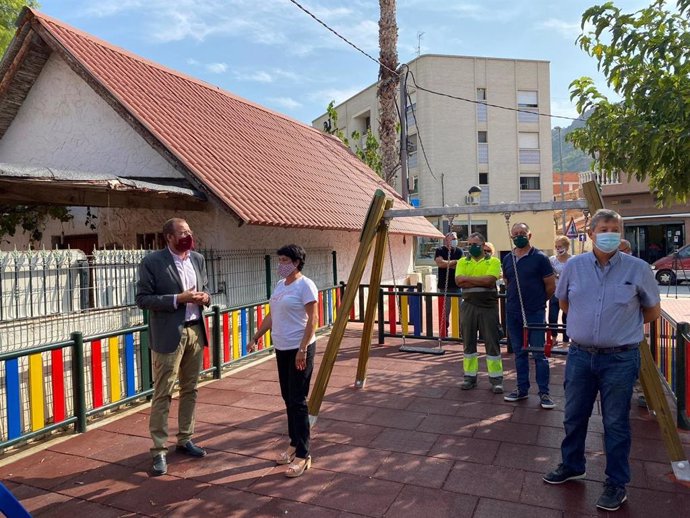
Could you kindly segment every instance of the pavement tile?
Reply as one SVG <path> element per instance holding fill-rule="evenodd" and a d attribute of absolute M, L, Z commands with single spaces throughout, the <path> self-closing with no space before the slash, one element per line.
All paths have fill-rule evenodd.
<path fill-rule="evenodd" d="M 241 401 L 242 408 L 261 410 L 268 412 L 285 412 L 285 403 L 280 395 L 273 395 L 255 393 L 251 394 L 247 394 L 237 402 L 233 402 L 232 405 L 235 406 Z"/>
<path fill-rule="evenodd" d="M 541 426 L 540 425 L 536 444 L 543 447 L 554 448 L 560 448 L 565 435 L 564 429 L 562 427 L 558 428 L 549 426 Z M 589 431 L 585 443 L 585 450 L 591 452 L 602 452 L 604 448 L 603 441 L 603 435 L 595 432 Z"/>
<path fill-rule="evenodd" d="M 511 421 L 500 420 L 500 418 L 489 419 L 479 422 L 474 431 L 474 437 L 482 439 L 493 440 L 504 442 L 511 442 L 529 445 L 537 443 L 537 438 L 539 429 L 538 425 L 515 423 Z"/>
<path fill-rule="evenodd" d="M 425 414 L 416 412 L 412 412 L 404 410 L 397 410 L 386 408 L 379 408 L 366 419 L 367 424 L 383 426 L 385 427 L 409 430 L 413 430 L 417 428 L 425 418 Z"/>
<path fill-rule="evenodd" d="M 411 431 L 392 429 L 385 429 L 370 443 L 369 447 L 380 449 L 421 455 L 425 455 L 437 440 L 439 434 L 428 433 L 417 431 Z"/>
<path fill-rule="evenodd" d="M 319 417 L 317 424 L 312 430 L 312 441 L 327 442 L 367 446 L 377 436 L 381 433 L 384 427 L 360 423 L 355 423 L 335 420 Z"/>
<path fill-rule="evenodd" d="M 109 506 L 136 513 L 140 513 L 151 516 L 163 516 L 167 514 L 177 505 L 192 499 L 209 486 L 201 482 L 168 476 L 151 477 L 142 481 L 138 487 L 127 491 L 120 492 L 105 499 L 103 505 Z"/>
<path fill-rule="evenodd" d="M 347 403 L 336 403 L 324 402 L 321 408 L 319 415 L 330 419 L 346 421 L 364 422 L 368 423 L 367 418 L 378 410 L 375 407 L 363 406 Z"/>
<path fill-rule="evenodd" d="M 22 484 L 17 484 L 6 480 L 1 481 L 6 485 L 25 508 L 32 516 L 44 516 L 61 505 L 71 500 L 71 497 L 54 492 Z"/>
<path fill-rule="evenodd" d="M 556 467 L 561 460 L 561 454 L 560 449 L 538 446 L 509 443 L 501 443 L 497 452 L 494 463 L 499 466 L 501 466 L 535 472 L 542 474 L 549 472 Z"/>
<path fill-rule="evenodd" d="M 434 490 L 412 485 L 404 487 L 389 509 L 385 516 L 392 518 L 417 518 L 421 517 L 434 518 L 472 518 L 478 501 L 477 497 L 445 491 Z"/>
<path fill-rule="evenodd" d="M 473 518 L 499 518 L 503 517 L 518 518 L 562 518 L 562 514 L 560 511 L 539 507 L 525 505 L 517 503 L 498 500 L 487 498 L 482 498 L 479 501 Z"/>
<path fill-rule="evenodd" d="M 455 415 L 458 409 L 463 403 L 456 401 L 451 401 L 440 399 L 418 397 L 414 397 L 406 408 L 408 411 L 421 412 L 426 414 L 449 415 Z"/>
<path fill-rule="evenodd" d="M 547 410 L 540 408 L 531 408 L 520 406 L 516 406 L 512 415 L 511 421 L 516 423 L 533 424 L 563 429 L 564 413 L 562 408 Z"/>
<path fill-rule="evenodd" d="M 150 456 L 149 450 L 151 446 L 151 437 L 144 437 L 125 435 L 100 429 L 94 429 L 82 435 L 84 439 L 80 441 L 67 441 L 50 447 L 49 450 L 88 457 L 103 462 L 120 464 L 132 467 L 139 467 L 144 463 L 148 463 Z"/>
<path fill-rule="evenodd" d="M 504 500 L 518 501 L 521 493 L 524 476 L 524 472 L 517 469 L 512 469 L 494 465 L 476 464 L 464 462 L 456 462 L 443 486 L 444 490 L 470 495 L 490 497 L 499 494 Z"/>
<path fill-rule="evenodd" d="M 554 510 L 570 512 L 583 512 L 595 509 L 595 505 L 603 489 L 602 483 L 587 479 L 568 482 L 560 485 L 555 485 L 544 483 L 541 477 L 542 473 L 526 473 L 520 502 L 528 505 L 546 507 Z"/>
<path fill-rule="evenodd" d="M 212 390 L 199 390 L 197 397 L 197 403 L 214 404 L 224 406 L 234 405 L 248 396 L 248 393 L 238 390 L 226 389 L 214 389 Z"/>
<path fill-rule="evenodd" d="M 372 476 L 379 468 L 385 459 L 390 455 L 389 451 L 381 450 L 350 445 L 328 443 L 324 443 L 312 448 L 311 453 L 314 463 L 318 463 L 319 469 L 323 469 L 341 473 L 345 473 L 366 476 Z"/>
<path fill-rule="evenodd" d="M 219 450 L 269 460 L 273 460 L 281 449 L 288 441 L 287 437 L 277 434 L 259 430 L 231 427 L 224 429 L 206 437 L 199 437 L 199 441 L 203 443 L 204 447 L 210 450 Z"/>
<path fill-rule="evenodd" d="M 352 475 L 339 475 L 328 486 L 315 497 L 312 503 L 326 507 L 369 516 L 380 516 L 385 513 L 401 492 L 403 485 L 398 483 L 365 477 L 359 477 Z"/>
<path fill-rule="evenodd" d="M 648 461 L 661 462 L 667 462 L 668 456 L 663 441 L 659 440 L 646 439 L 635 436 L 632 441 L 631 447 L 630 458 Z"/>
<path fill-rule="evenodd" d="M 32 515 L 36 518 L 45 516 L 47 518 L 73 518 L 76 516 L 80 517 L 117 518 L 121 518 L 141 516 L 138 512 L 135 513 L 113 507 L 103 505 L 82 500 L 73 499 L 62 503 L 52 508 Z"/>
<path fill-rule="evenodd" d="M 149 423 L 149 417 L 148 413 L 138 412 L 107 423 L 98 429 L 119 434 L 133 435 L 150 438 Z"/>
<path fill-rule="evenodd" d="M 441 435 L 428 453 L 429 456 L 447 459 L 479 463 L 492 464 L 501 442 L 453 435 Z"/>
<path fill-rule="evenodd" d="M 425 417 L 417 429 L 418 431 L 445 434 L 450 434 L 470 436 L 474 433 L 477 425 L 477 420 L 472 418 L 459 417 L 453 416 L 431 415 Z"/>
<path fill-rule="evenodd" d="M 438 488 L 442 487 L 453 465 L 454 461 L 431 457 L 395 452 L 386 457 L 373 477 L 392 481 L 401 482 L 410 485 Z"/>
<path fill-rule="evenodd" d="M 220 486 L 211 486 L 204 489 L 189 500 L 170 506 L 170 512 L 165 516 L 174 517 L 197 518 L 219 517 L 223 516 L 237 518 L 247 518 L 260 516 L 259 509 L 272 501 L 270 498 L 243 491 L 236 490 Z"/>
<path fill-rule="evenodd" d="M 648 488 L 657 491 L 666 491 L 677 492 L 690 495 L 690 485 L 685 485 L 676 480 L 671 466 L 669 460 L 662 463 L 650 462 L 646 461 L 642 463 L 646 476 Z"/>
<path fill-rule="evenodd" d="M 479 420 L 490 419 L 509 420 L 513 413 L 515 407 L 511 404 L 503 404 L 502 400 L 489 404 L 483 401 L 468 401 L 460 402 L 455 413 L 456 416 L 472 418 Z"/>
<path fill-rule="evenodd" d="M 53 488 L 54 491 L 76 498 L 101 503 L 110 497 L 117 494 L 138 488 L 150 475 L 145 471 L 134 471 L 130 468 L 114 464 L 109 464 L 99 468 L 87 471 Z"/>
<path fill-rule="evenodd" d="M 391 394 L 372 391 L 367 388 L 362 390 L 358 389 L 348 388 L 329 395 L 327 401 L 335 403 L 346 403 L 392 409 L 405 409 L 412 402 L 413 398 L 408 396 L 402 396 L 398 394 Z"/>
<path fill-rule="evenodd" d="M 188 479 L 193 479 L 210 484 L 223 486 L 238 489 L 246 488 L 258 479 L 269 474 L 275 467 L 275 462 L 226 452 L 209 452 L 205 458 L 194 458 L 179 454 L 168 456 L 168 475 Z"/>
<path fill-rule="evenodd" d="M 345 518 L 348 516 L 356 516 L 336 510 L 301 502 L 297 502 L 273 497 L 270 501 L 254 511 L 251 515 L 252 518 L 300 517 L 329 518 Z"/>
<path fill-rule="evenodd" d="M 13 463 L 0 468 L 0 480 L 8 480 L 44 489 L 52 489 L 66 481 L 71 479 L 87 470 L 96 469 L 107 465 L 104 463 L 83 457 L 45 450 L 21 459 Z"/>
<path fill-rule="evenodd" d="M 284 475 L 286 467 L 277 467 L 267 475 L 255 481 L 249 488 L 250 492 L 270 497 L 304 503 L 309 502 L 313 503 L 314 499 L 338 477 L 336 473 L 322 469 L 314 462 L 311 469 L 307 470 L 301 477 L 289 478 Z"/>

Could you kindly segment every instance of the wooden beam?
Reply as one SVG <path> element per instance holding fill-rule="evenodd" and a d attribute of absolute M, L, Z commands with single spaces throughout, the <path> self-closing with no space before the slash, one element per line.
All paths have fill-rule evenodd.
<path fill-rule="evenodd" d="M 384 218 L 389 219 L 394 218 L 423 216 L 424 217 L 432 217 L 471 214 L 503 213 L 508 212 L 512 213 L 519 212 L 534 212 L 558 210 L 571 209 L 584 209 L 589 207 L 586 200 L 571 200 L 569 201 L 560 201 L 529 203 L 512 203 L 488 205 L 470 205 L 447 207 L 435 207 L 416 209 L 405 209 L 387 210 L 384 214 Z"/>
<path fill-rule="evenodd" d="M 600 188 L 595 180 L 590 180 L 582 183 L 583 194 L 584 194 L 590 213 L 593 214 L 598 210 L 604 208 L 604 204 Z"/>
<path fill-rule="evenodd" d="M 44 182 L 40 184 L 16 181 L 6 181 L 0 180 L 0 198 L 4 204 L 29 205 L 51 205 L 126 208 L 138 209 L 142 208 L 175 210 L 180 209 L 201 211 L 207 209 L 208 203 L 196 197 L 178 193 L 144 191 L 131 189 L 125 190 L 115 190 L 100 186 L 91 186 L 70 184 L 66 185 Z"/>
<path fill-rule="evenodd" d="M 371 343 L 372 335 L 378 302 L 378 295 L 380 287 L 385 259 L 386 246 L 388 242 L 388 235 L 389 225 L 386 220 L 382 220 L 379 226 L 376 237 L 376 244 L 372 263 L 367 302 L 364 320 L 364 327 L 362 332 L 359 357 L 355 382 L 355 388 L 363 388 L 366 381 L 366 375 Z M 386 202 L 385 209 L 388 210 L 393 206 L 393 200 L 389 198 Z"/>
<path fill-rule="evenodd" d="M 377 189 L 369 209 L 364 225 L 359 245 L 347 283 L 340 307 L 327 344 L 308 404 L 309 408 L 310 423 L 315 425 L 327 386 L 349 318 L 363 273 L 365 268 L 378 227 L 383 215 L 385 199 L 385 194 L 381 189 Z"/>

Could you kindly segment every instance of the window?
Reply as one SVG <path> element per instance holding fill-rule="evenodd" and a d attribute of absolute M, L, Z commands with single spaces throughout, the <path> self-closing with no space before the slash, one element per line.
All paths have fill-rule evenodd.
<path fill-rule="evenodd" d="M 539 121 L 538 110 L 538 91 L 517 91 L 518 103 L 518 121 L 527 123 Z"/>
<path fill-rule="evenodd" d="M 410 177 L 409 186 L 409 192 L 410 194 L 414 194 L 418 193 L 418 181 L 419 179 L 417 175 L 414 175 Z"/>
<path fill-rule="evenodd" d="M 519 132 L 518 135 L 519 157 L 519 164 L 540 164 L 539 137 L 539 133 L 535 132 Z"/>
<path fill-rule="evenodd" d="M 416 110 L 416 103 L 412 103 L 412 104 L 407 105 L 406 112 L 406 123 L 408 128 L 414 126 L 415 126 Z"/>
<path fill-rule="evenodd" d="M 478 122 L 487 122 L 487 107 L 485 103 L 487 99 L 486 94 L 486 88 L 477 88 L 476 93 L 476 100 L 480 102 L 476 105 L 477 119 Z"/>
<path fill-rule="evenodd" d="M 482 185 L 488 185 L 489 181 L 488 180 L 488 173 L 479 173 L 479 184 Z"/>
<path fill-rule="evenodd" d="M 407 142 L 408 162 L 408 167 L 417 167 L 418 163 L 418 139 L 417 134 L 413 134 L 408 136 Z"/>
<path fill-rule="evenodd" d="M 483 164 L 488 164 L 488 136 L 487 131 L 478 131 L 478 163 Z"/>
<path fill-rule="evenodd" d="M 137 248 L 144 249 L 159 249 L 164 247 L 166 243 L 164 235 L 161 233 L 145 233 L 141 234 L 137 233 L 136 236 L 136 244 Z"/>
<path fill-rule="evenodd" d="M 540 176 L 520 176 L 520 190 L 540 190 Z"/>

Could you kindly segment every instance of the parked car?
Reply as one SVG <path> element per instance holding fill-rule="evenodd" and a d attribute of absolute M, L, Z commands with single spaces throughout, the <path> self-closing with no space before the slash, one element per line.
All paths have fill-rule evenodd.
<path fill-rule="evenodd" d="M 666 285 L 678 283 L 685 281 L 690 281 L 690 245 L 686 245 L 677 251 L 654 262 L 651 267 L 655 272 L 656 279 L 661 284 Z"/>

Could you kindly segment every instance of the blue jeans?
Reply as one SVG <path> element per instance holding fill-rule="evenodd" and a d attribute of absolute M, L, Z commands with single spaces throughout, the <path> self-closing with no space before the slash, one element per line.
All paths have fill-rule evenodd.
<path fill-rule="evenodd" d="M 566 398 L 564 424 L 566 436 L 561 445 L 563 463 L 568 469 L 578 472 L 585 472 L 585 443 L 589 419 L 598 393 L 601 397 L 601 406 L 603 417 L 607 483 L 618 487 L 625 486 L 630 480 L 629 456 L 631 444 L 631 435 L 629 417 L 631 396 L 640 365 L 640 357 L 639 348 L 614 354 L 593 354 L 580 350 L 571 344 L 567 360 L 564 385 Z"/>
<path fill-rule="evenodd" d="M 521 313 L 507 313 L 507 328 L 511 346 L 515 355 L 515 364 L 517 376 L 517 388 L 520 393 L 528 393 L 530 387 L 529 374 L 529 353 L 523 350 L 523 323 Z M 549 394 L 549 367 L 548 360 L 541 351 L 537 353 L 531 353 L 535 364 L 535 375 L 540 394 Z M 528 340 L 530 347 L 543 348 L 545 343 L 545 330 L 530 330 Z M 545 309 L 534 312 L 526 312 L 526 319 L 528 324 L 545 324 Z"/>
<path fill-rule="evenodd" d="M 557 324 L 560 310 L 558 298 L 554 294 L 549 301 L 548 318 L 549 324 Z M 567 320 L 567 314 L 563 312 L 562 317 L 562 322 L 565 327 Z M 563 341 L 568 343 L 569 339 L 566 331 L 563 331 Z M 559 333 L 555 330 L 551 330 L 551 336 L 555 338 Z"/>

